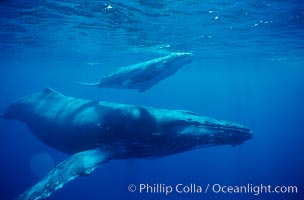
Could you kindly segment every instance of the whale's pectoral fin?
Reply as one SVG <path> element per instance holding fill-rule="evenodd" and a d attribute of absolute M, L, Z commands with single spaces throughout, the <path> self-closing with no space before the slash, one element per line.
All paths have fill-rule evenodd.
<path fill-rule="evenodd" d="M 64 184 L 82 175 L 88 175 L 97 167 L 102 164 L 106 163 L 110 158 L 112 154 L 109 152 L 98 149 L 92 149 L 94 150 L 89 150 L 78 153 L 65 160 L 59 164 L 52 170 L 38 183 L 27 190 L 16 199 L 21 200 L 29 200 L 36 199 L 34 200 L 44 199 L 48 197 L 55 191 L 63 187 Z"/>
<path fill-rule="evenodd" d="M 88 86 L 99 86 L 100 84 L 100 82 L 92 83 L 78 82 L 77 81 L 78 84 Z"/>

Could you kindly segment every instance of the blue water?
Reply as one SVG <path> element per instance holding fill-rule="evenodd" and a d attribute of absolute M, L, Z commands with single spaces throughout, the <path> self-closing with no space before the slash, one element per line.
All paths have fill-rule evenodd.
<path fill-rule="evenodd" d="M 0 111 L 19 97 L 39 91 L 48 86 L 70 96 L 88 99 L 175 109 L 186 109 L 211 117 L 233 121 L 246 125 L 252 129 L 253 133 L 252 139 L 237 147 L 224 146 L 201 149 L 158 159 L 118 161 L 111 161 L 97 169 L 91 176 L 77 179 L 52 195 L 49 200 L 70 199 L 209 199 L 303 199 L 304 179 L 304 125 L 304 2 L 299 0 L 288 1 L 258 0 L 230 1 L 219 0 L 215 1 L 138 0 L 88 1 L 30 1 L 0 1 Z M 53 167 L 69 156 L 42 144 L 21 122 L 0 120 L 0 178 L 0 199 L 13 199 L 35 183 Z M 144 93 L 111 89 L 90 88 L 78 85 L 77 81 L 94 82 L 119 67 L 134 64 L 165 55 L 172 51 L 183 51 L 192 52 L 195 56 L 192 63 Z M 217 194 L 210 192 L 206 194 L 144 194 L 128 192 L 128 185 L 141 183 L 175 185 L 181 183 L 185 185 L 195 183 L 204 187 L 208 184 L 237 185 L 247 185 L 298 186 L 298 194 Z"/>

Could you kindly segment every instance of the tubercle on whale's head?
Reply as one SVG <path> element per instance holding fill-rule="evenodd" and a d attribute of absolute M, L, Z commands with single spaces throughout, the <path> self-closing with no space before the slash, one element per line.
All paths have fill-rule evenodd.
<path fill-rule="evenodd" d="M 246 141 L 251 139 L 252 137 L 252 133 L 253 133 L 248 127 L 232 122 L 225 121 L 223 120 L 219 120 L 215 127 L 215 130 L 211 125 L 210 129 L 219 132 L 214 136 L 216 140 L 215 144 L 221 145 L 225 145 L 225 144 L 233 146 L 236 146 L 242 144 Z"/>
<path fill-rule="evenodd" d="M 216 145 L 230 145 L 235 146 L 239 145 L 252 138 L 252 133 L 250 129 L 246 128 L 243 126 L 232 126 L 228 124 L 224 123 L 226 124 L 205 124 L 195 125 L 189 126 L 184 128 L 181 133 L 183 134 L 194 135 L 198 140 L 202 140 L 203 144 Z"/>

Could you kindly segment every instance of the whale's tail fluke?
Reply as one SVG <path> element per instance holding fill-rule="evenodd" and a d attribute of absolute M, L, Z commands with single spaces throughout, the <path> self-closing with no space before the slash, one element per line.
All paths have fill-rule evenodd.
<path fill-rule="evenodd" d="M 87 86 L 97 86 L 101 84 L 99 82 L 93 83 L 88 83 L 80 82 L 76 82 L 79 84 Z"/>

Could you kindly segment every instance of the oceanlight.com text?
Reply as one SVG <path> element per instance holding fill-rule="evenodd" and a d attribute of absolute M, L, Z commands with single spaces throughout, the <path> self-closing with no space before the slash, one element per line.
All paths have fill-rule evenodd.
<path fill-rule="evenodd" d="M 292 194 L 297 194 L 298 192 L 298 187 L 296 186 L 276 186 L 266 185 L 262 184 L 258 185 L 249 184 L 240 186 L 234 185 L 236 186 L 230 186 L 218 184 L 213 184 L 212 187 L 212 192 L 217 193 L 240 194 L 252 194 L 258 196 L 256 195 L 265 194 L 270 194 L 274 193 L 279 194 L 287 194 L 285 193 Z"/>

